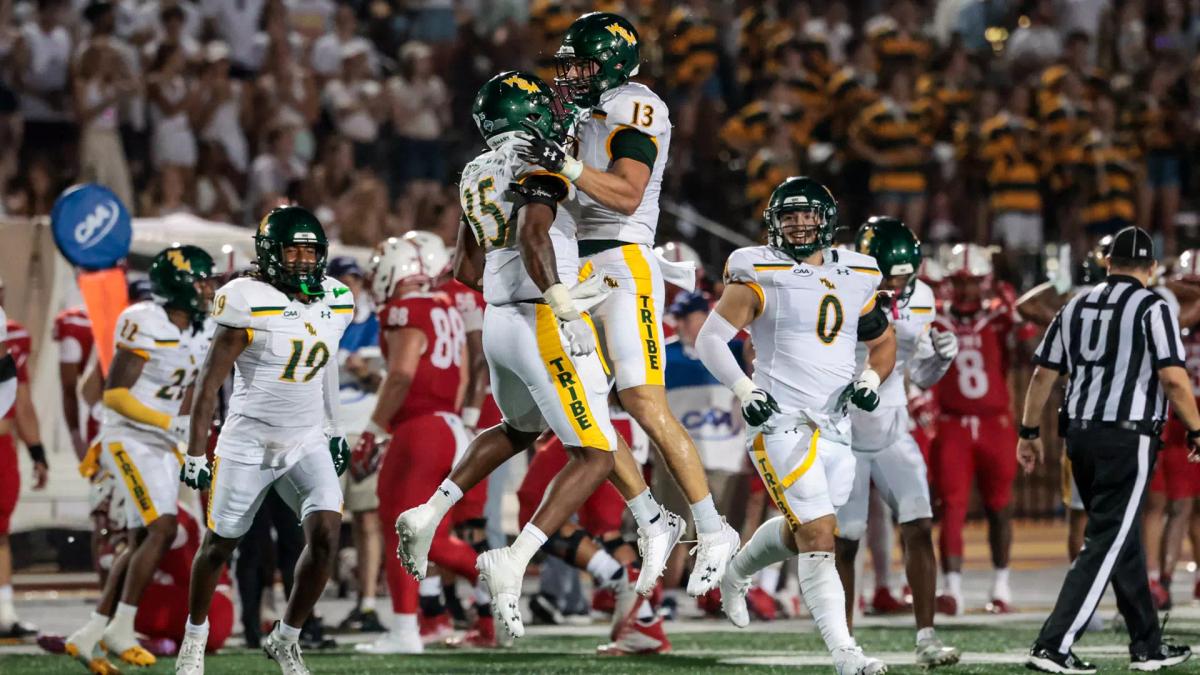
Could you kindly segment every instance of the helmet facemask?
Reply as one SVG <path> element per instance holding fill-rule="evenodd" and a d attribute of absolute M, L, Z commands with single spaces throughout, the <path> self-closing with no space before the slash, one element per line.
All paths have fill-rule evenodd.
<path fill-rule="evenodd" d="M 598 104 L 600 96 L 608 87 L 603 80 L 603 69 L 600 62 L 594 58 L 560 54 L 555 61 L 557 73 L 554 83 L 559 94 L 564 101 L 589 108 Z"/>
<path fill-rule="evenodd" d="M 802 261 L 818 251 L 828 247 L 831 243 L 833 227 L 829 219 L 829 209 L 823 205 L 810 203 L 799 205 L 788 205 L 767 209 L 765 215 L 767 222 L 769 245 L 783 251 L 797 261 Z"/>

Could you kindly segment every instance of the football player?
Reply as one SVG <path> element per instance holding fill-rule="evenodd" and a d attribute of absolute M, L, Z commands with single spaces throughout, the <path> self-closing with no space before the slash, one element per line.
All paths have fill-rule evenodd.
<path fill-rule="evenodd" d="M 118 316 L 114 338 L 116 348 L 104 385 L 102 425 L 98 442 L 102 449 L 101 462 L 116 478 L 117 489 L 124 492 L 125 522 L 129 524 L 130 543 L 115 560 L 92 618 L 67 639 L 66 652 L 94 673 L 117 673 L 106 657 L 106 650 L 132 666 L 154 665 L 156 657 L 139 645 L 134 626 L 138 606 L 162 559 L 176 538 L 180 466 L 176 447 L 184 441 L 190 423 L 187 408 L 198 367 L 209 345 L 204 325 L 216 289 L 213 258 L 201 248 L 185 245 L 165 249 L 154 258 L 149 271 L 154 299 L 132 304 Z"/>
<path fill-rule="evenodd" d="M 830 248 L 837 225 L 837 202 L 823 185 L 807 177 L 790 177 L 773 191 L 764 214 L 769 245 L 737 249 L 726 264 L 724 293 L 697 337 L 696 349 L 707 368 L 739 397 L 747 424 L 750 457 L 781 515 L 764 522 L 730 563 L 720 585 L 723 608 L 733 624 L 744 628 L 750 621 L 745 597 L 755 572 L 782 560 L 797 557 L 800 592 L 840 674 L 871 675 L 887 671 L 884 662 L 866 656 L 850 634 L 846 612 L 846 595 L 834 562 L 836 510 L 848 500 L 854 484 L 855 458 L 851 451 L 850 406 L 871 412 L 880 404 L 879 385 L 893 370 L 897 343 L 884 308 L 875 299 L 881 273 L 874 258 L 857 252 Z M 756 350 L 753 379 L 745 375 L 727 344 L 743 329 L 748 330 Z M 866 344 L 865 367 L 857 370 L 855 353 L 858 343 Z"/>
<path fill-rule="evenodd" d="M 1014 452 L 1016 437 L 1007 375 L 1011 358 L 1015 312 L 998 298 L 985 295 L 985 284 L 992 272 L 989 250 L 974 244 L 955 244 L 943 268 L 953 287 L 948 312 L 935 320 L 935 329 L 957 335 L 959 349 L 950 369 L 934 388 L 941 413 L 932 453 L 933 486 L 942 507 L 940 549 L 946 586 L 937 601 L 940 612 L 958 616 L 965 610 L 961 587 L 963 551 L 963 532 L 972 485 L 978 484 L 988 524 L 988 537 L 994 573 L 987 610 L 997 613 L 1010 612 L 1011 593 L 1008 568 L 1012 544 L 1011 499 L 1017 464 Z"/>
<path fill-rule="evenodd" d="M 716 586 L 741 539 L 717 512 L 696 447 L 668 405 L 664 383 L 665 361 L 662 314 L 666 306 L 664 273 L 673 273 L 672 282 L 690 291 L 695 283 L 693 267 L 670 265 L 653 253 L 663 173 L 668 160 L 672 132 L 667 106 L 650 88 L 630 81 L 640 67 L 640 39 L 634 24 L 613 13 L 591 13 L 578 18 L 567 31 L 556 56 L 559 76 L 555 83 L 577 111 L 578 157 L 572 157 L 559 141 L 531 129 L 532 139 L 520 151 L 523 158 L 567 179 L 578 189 L 578 197 L 566 205 L 578 227 L 579 251 L 584 266 L 613 286 L 610 296 L 592 312 L 603 335 L 606 358 L 613 364 L 620 403 L 649 435 L 691 506 L 700 544 L 686 591 L 699 597 Z M 646 505 L 660 524 L 642 538 L 662 541 L 670 551 L 682 535 L 682 522 L 657 517 L 666 511 L 656 503 Z M 657 579 L 644 567 L 638 590 L 645 592 Z"/>
<path fill-rule="evenodd" d="M 399 555 L 408 570 L 419 579 L 425 577 L 430 546 L 442 520 L 467 491 L 510 457 L 530 446 L 547 425 L 563 441 L 571 458 L 547 490 L 546 498 L 512 545 L 480 554 L 477 565 L 491 595 L 494 615 L 514 638 L 525 634 L 518 604 L 524 570 L 534 554 L 614 469 L 618 440 L 610 421 L 606 397 L 609 388 L 605 368 L 597 353 L 595 332 L 584 310 L 603 294 L 603 286 L 595 276 L 569 289 L 567 285 L 580 277 L 572 222 L 558 204 L 570 196 L 571 186 L 558 175 L 536 169 L 516 154 L 522 132 L 530 125 L 545 137 L 560 139 L 564 132 L 551 88 L 531 74 L 513 70 L 496 76 L 483 85 L 473 104 L 473 117 L 489 148 L 465 166 L 460 183 L 460 197 L 464 213 L 458 241 L 456 277 L 469 286 L 482 289 L 489 307 L 484 317 L 483 340 L 493 390 L 504 422 L 479 434 L 468 447 L 467 454 L 425 504 L 402 513 L 396 524 L 400 537 Z M 628 462 L 637 466 L 627 451 Z"/>
<path fill-rule="evenodd" d="M 203 673 L 210 601 L 220 574 L 251 524 L 267 492 L 272 488 L 295 510 L 302 523 L 307 543 L 297 566 L 294 586 L 282 619 L 262 642 L 263 651 L 276 661 L 285 675 L 307 674 L 297 639 L 331 573 L 341 524 L 342 494 L 338 477 L 348 466 L 350 452 L 336 425 L 338 406 L 338 374 L 334 351 L 354 312 L 353 298 L 346 286 L 325 276 L 328 243 L 322 226 L 312 213 L 298 206 L 279 206 L 261 220 L 255 238 L 257 272 L 231 281 L 217 291 L 212 313 L 217 325 L 212 345 L 198 376 L 192 404 L 188 452 L 180 478 L 191 487 L 202 490 L 211 484 L 205 538 L 195 558 L 189 593 L 189 617 L 176 665 L 177 674 Z M 211 468 L 205 456 L 219 388 L 233 370 L 234 388 Z"/>
<path fill-rule="evenodd" d="M 450 472 L 459 448 L 466 445 L 466 431 L 456 412 L 466 383 L 465 332 L 462 318 L 447 294 L 430 292 L 433 274 L 423 266 L 420 251 L 407 240 L 397 239 L 387 241 L 373 260 L 369 275 L 382 326 L 381 346 L 388 368 L 371 418 L 352 454 L 352 476 L 360 480 L 377 470 L 379 446 L 386 443 L 378 484 L 381 520 L 391 523 L 403 511 L 416 506 Z M 384 560 L 395 620 L 392 630 L 373 643 L 358 646 L 359 651 L 370 653 L 419 653 L 424 649 L 418 627 L 418 582 L 405 571 L 399 560 L 389 554 Z M 435 534 L 429 556 L 438 566 L 476 583 L 476 552 L 469 544 L 449 534 L 449 521 L 443 521 Z M 393 551 L 399 542 L 394 529 L 386 528 L 385 547 Z M 489 612 L 487 597 L 478 603 L 485 618 Z"/>
<path fill-rule="evenodd" d="M 895 368 L 880 388 L 880 406 L 872 411 L 852 410 L 852 446 L 856 462 L 854 485 L 847 503 L 838 509 L 837 564 L 846 592 L 848 618 L 852 623 L 855 594 L 855 562 L 860 540 L 866 532 L 872 482 L 900 524 L 908 581 L 912 588 L 913 608 L 918 630 L 916 648 L 918 665 L 929 668 L 958 663 L 960 651 L 942 644 L 933 629 L 937 573 L 932 537 L 932 512 L 924 457 L 910 434 L 905 374 L 920 388 L 929 389 L 948 369 L 958 349 L 954 334 L 929 331 L 935 312 L 933 290 L 915 276 L 921 261 L 921 242 L 898 218 L 874 216 L 858 229 L 856 251 L 873 257 L 884 274 L 879 288 L 890 293 L 887 310 L 897 339 Z M 865 364 L 869 352 L 861 342 L 858 349 L 859 362 Z"/>

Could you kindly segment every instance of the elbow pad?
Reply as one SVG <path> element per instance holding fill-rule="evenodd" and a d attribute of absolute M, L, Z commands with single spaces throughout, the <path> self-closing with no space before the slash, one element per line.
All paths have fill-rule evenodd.
<path fill-rule="evenodd" d="M 171 417 L 165 413 L 150 408 L 134 397 L 128 388 L 105 389 L 103 396 L 104 405 L 121 415 L 133 421 L 166 430 L 171 427 Z"/>
<path fill-rule="evenodd" d="M 867 342 L 875 339 L 881 336 L 889 326 L 889 322 L 886 314 L 878 302 L 875 307 L 869 312 L 859 318 L 857 330 L 857 337 L 860 342 Z"/>

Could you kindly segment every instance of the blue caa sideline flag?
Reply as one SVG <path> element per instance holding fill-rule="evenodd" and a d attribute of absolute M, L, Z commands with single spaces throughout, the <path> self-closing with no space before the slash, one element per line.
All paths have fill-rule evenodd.
<path fill-rule="evenodd" d="M 51 228 L 56 245 L 65 258 L 74 265 L 87 270 L 101 270 L 111 268 L 128 255 L 132 238 L 131 217 L 124 204 L 112 191 L 101 185 L 89 183 L 74 186 L 63 192 L 56 201 L 51 212 Z"/>

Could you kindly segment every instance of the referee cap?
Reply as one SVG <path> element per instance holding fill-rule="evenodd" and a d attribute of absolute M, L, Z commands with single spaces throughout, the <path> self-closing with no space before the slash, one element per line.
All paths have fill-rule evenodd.
<path fill-rule="evenodd" d="M 1151 236 L 1144 230 L 1135 226 L 1129 226 L 1119 231 L 1114 237 L 1107 253 L 1109 257 L 1114 257 L 1137 261 L 1155 260 L 1154 245 Z"/>

